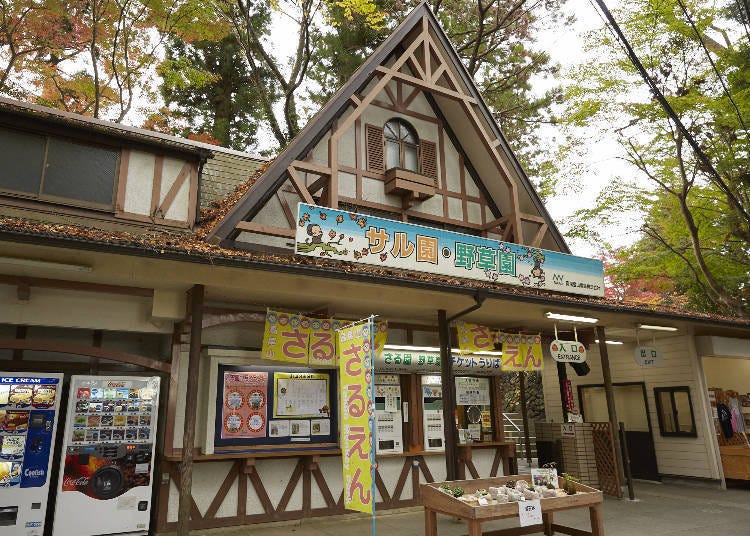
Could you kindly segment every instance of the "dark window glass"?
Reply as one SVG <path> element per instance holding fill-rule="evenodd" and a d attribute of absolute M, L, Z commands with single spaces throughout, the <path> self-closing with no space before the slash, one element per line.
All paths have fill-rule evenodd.
<path fill-rule="evenodd" d="M 690 395 L 690 391 L 687 386 L 677 387 L 655 388 L 654 392 L 661 435 L 666 436 L 688 436 L 693 437 L 697 436 L 694 415 Z"/>
<path fill-rule="evenodd" d="M 112 205 L 118 151 L 75 143 L 70 141 L 50 138 L 47 159 L 47 164 L 42 193 L 46 195 L 66 198 L 104 205 Z"/>
<path fill-rule="evenodd" d="M 13 130 L 0 129 L 0 190 L 6 190 L 36 194 L 38 193 L 42 174 L 42 168 L 44 159 L 45 141 L 44 137 Z"/>

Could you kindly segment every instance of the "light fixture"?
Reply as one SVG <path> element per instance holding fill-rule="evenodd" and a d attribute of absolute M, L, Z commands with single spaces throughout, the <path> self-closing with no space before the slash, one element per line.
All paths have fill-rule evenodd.
<path fill-rule="evenodd" d="M 597 323 L 598 319 L 597 318 L 578 316 L 573 315 L 561 314 L 551 312 L 547 312 L 545 316 L 549 319 L 567 321 L 583 323 Z"/>
<path fill-rule="evenodd" d="M 623 345 L 624 343 L 625 342 L 613 340 L 605 340 L 605 344 L 614 345 Z M 599 339 L 595 339 L 595 343 L 599 343 Z"/>
<path fill-rule="evenodd" d="M 679 329 L 674 327 L 668 326 L 650 325 L 644 324 L 637 324 L 639 329 L 659 331 L 666 331 L 673 332 Z"/>
<path fill-rule="evenodd" d="M 91 266 L 58 262 L 23 258 L 10 257 L 0 256 L 0 264 L 12 265 L 36 268 L 42 268 L 67 271 L 90 272 L 94 270 Z"/>
<path fill-rule="evenodd" d="M 430 352 L 439 353 L 441 348 L 435 347 L 426 347 L 402 345 L 394 345 L 386 344 L 383 348 L 387 350 L 397 350 L 415 352 Z M 480 355 L 501 356 L 503 352 L 497 351 L 477 351 L 479 352 L 474 352 L 470 355 Z M 451 348 L 451 353 L 460 354 L 460 348 Z"/>
<path fill-rule="evenodd" d="M 439 352 L 441 348 L 435 347 L 423 347 L 403 345 L 391 345 L 387 344 L 382 348 L 392 350 L 397 350 L 412 351 Z"/>

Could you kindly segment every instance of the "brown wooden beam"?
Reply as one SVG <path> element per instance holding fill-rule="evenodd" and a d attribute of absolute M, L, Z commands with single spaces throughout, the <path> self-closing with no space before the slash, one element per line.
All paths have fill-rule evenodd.
<path fill-rule="evenodd" d="M 21 339 L 0 339 L 0 349 L 24 350 L 70 354 L 122 362 L 167 373 L 170 369 L 170 363 L 139 355 L 113 350 L 53 340 Z"/>
<path fill-rule="evenodd" d="M 16 328 L 16 339 L 19 340 L 26 339 L 27 335 L 27 326 L 23 325 L 18 325 Z M 12 360 L 15 361 L 23 361 L 23 349 L 13 349 Z"/>
<path fill-rule="evenodd" d="M 286 229 L 278 227 L 260 224 L 253 222 L 241 221 L 236 225 L 236 230 L 250 232 L 267 235 L 286 238 L 294 238 L 296 234 L 294 230 L 290 229 Z"/>
<path fill-rule="evenodd" d="M 306 161 L 294 160 L 290 165 L 298 170 L 312 173 L 320 175 L 331 175 L 331 168 L 324 165 L 315 163 L 310 161 Z"/>
<path fill-rule="evenodd" d="M 444 87 L 395 70 L 384 66 L 380 66 L 375 69 L 384 74 L 389 75 L 394 79 L 401 80 L 413 86 L 423 88 L 430 92 L 439 94 L 444 96 L 461 102 L 465 102 L 471 104 L 476 104 L 476 100 L 472 97 Z"/>
<path fill-rule="evenodd" d="M 203 285 L 198 284 L 193 286 L 190 292 L 190 347 L 187 374 L 187 385 L 185 399 L 185 411 L 183 435 L 182 461 L 179 466 L 180 481 L 177 532 L 177 536 L 188 536 L 190 529 L 190 519 L 192 499 L 193 463 L 193 449 L 195 438 L 199 372 L 201 352 L 202 320 L 205 289 Z"/>
<path fill-rule="evenodd" d="M 299 196 L 308 204 L 314 204 L 314 201 L 310 193 L 305 185 L 302 180 L 294 166 L 289 166 L 287 171 L 288 171 L 292 185 Z"/>
<path fill-rule="evenodd" d="M 53 288 L 65 290 L 72 290 L 113 294 L 131 295 L 145 297 L 153 297 L 153 289 L 146 288 L 104 284 L 75 281 L 30 277 L 0 274 L 0 284 L 19 286 L 26 285 L 32 287 L 36 287 Z"/>

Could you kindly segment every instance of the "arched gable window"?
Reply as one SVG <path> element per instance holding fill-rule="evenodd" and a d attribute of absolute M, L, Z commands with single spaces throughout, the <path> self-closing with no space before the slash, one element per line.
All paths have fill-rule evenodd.
<path fill-rule="evenodd" d="M 419 139 L 414 128 L 401 118 L 392 118 L 383 126 L 369 124 L 365 125 L 366 161 L 367 170 L 380 173 L 393 168 L 400 168 L 425 175 L 434 179 L 437 178 L 437 147 L 435 142 L 423 139 Z"/>
<path fill-rule="evenodd" d="M 394 118 L 385 123 L 383 132 L 385 140 L 386 165 L 386 169 L 396 168 L 397 167 L 412 171 L 419 171 L 419 139 L 414 128 L 402 119 Z"/>

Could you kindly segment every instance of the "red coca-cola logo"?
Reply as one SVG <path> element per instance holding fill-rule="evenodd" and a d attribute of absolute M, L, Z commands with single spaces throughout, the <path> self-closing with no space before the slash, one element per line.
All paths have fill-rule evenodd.
<path fill-rule="evenodd" d="M 87 486 L 90 480 L 90 477 L 83 476 L 75 478 L 70 476 L 65 476 L 63 482 L 63 487 L 76 487 Z"/>

